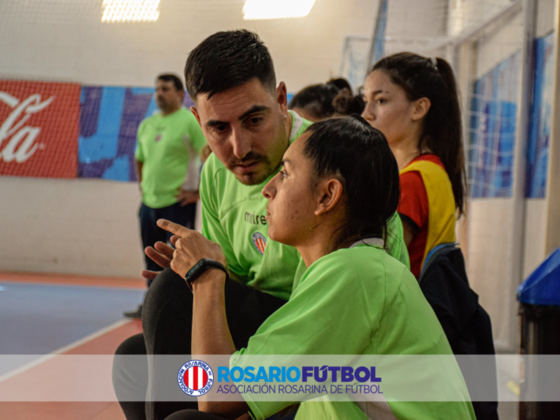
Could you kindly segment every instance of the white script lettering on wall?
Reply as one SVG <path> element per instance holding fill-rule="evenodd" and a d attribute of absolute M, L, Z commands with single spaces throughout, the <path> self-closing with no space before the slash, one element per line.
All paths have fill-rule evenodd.
<path fill-rule="evenodd" d="M 7 105 L 13 109 L 6 119 L 0 122 L 0 159 L 7 163 L 14 161 L 20 163 L 27 161 L 40 147 L 44 148 L 45 144 L 39 144 L 35 142 L 41 131 L 41 127 L 34 127 L 25 125 L 32 115 L 40 112 L 46 108 L 54 101 L 55 97 L 53 96 L 41 102 L 41 94 L 34 94 L 22 101 L 15 97 L 5 92 L 0 91 L 0 101 Z"/>

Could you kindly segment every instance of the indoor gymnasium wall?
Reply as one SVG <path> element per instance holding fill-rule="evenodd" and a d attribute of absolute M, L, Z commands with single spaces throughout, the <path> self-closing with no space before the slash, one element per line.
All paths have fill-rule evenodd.
<path fill-rule="evenodd" d="M 517 287 L 546 257 L 547 210 L 546 183 L 547 146 L 551 128 L 552 85 L 546 71 L 554 73 L 551 54 L 554 50 L 553 40 L 555 0 L 539 0 L 536 4 L 536 24 L 534 50 L 536 64 L 531 81 L 534 92 L 526 101 L 530 114 L 527 133 L 520 132 L 520 117 L 522 75 L 523 15 L 522 11 L 499 23 L 492 29 L 484 33 L 473 45 L 475 59 L 474 86 L 469 94 L 470 118 L 467 137 L 469 154 L 471 196 L 468 211 L 468 237 L 467 262 L 469 277 L 473 288 L 480 296 L 481 302 L 492 318 L 496 345 L 499 351 L 515 351 L 519 344 L 519 327 Z M 516 173 L 518 163 L 513 160 L 518 152 L 526 165 L 522 180 Z M 522 227 L 517 220 L 521 213 Z"/>
<path fill-rule="evenodd" d="M 345 36 L 371 37 L 377 9 L 377 1 L 361 0 L 318 0 L 308 16 L 302 18 L 243 21 L 242 11 L 244 0 L 161 0 L 159 21 L 149 23 L 101 23 L 101 1 L 77 0 L 8 0 L 1 3 L 0 28 L 3 38 L 0 48 L 1 57 L 10 57 L 0 63 L 0 76 L 5 77 L 38 80 L 74 82 L 85 84 L 127 86 L 152 86 L 155 75 L 163 70 L 171 70 L 181 74 L 188 52 L 203 39 L 216 31 L 244 28 L 258 32 L 269 48 L 275 62 L 278 79 L 287 82 L 289 92 L 294 92 L 309 84 L 337 75 Z"/>
<path fill-rule="evenodd" d="M 258 32 L 269 47 L 275 62 L 278 78 L 286 82 L 289 92 L 295 92 L 308 84 L 320 82 L 337 75 L 345 36 L 371 37 L 378 2 L 366 0 L 319 0 L 306 18 L 254 21 L 244 21 L 241 14 L 244 0 L 161 0 L 159 21 L 152 23 L 129 23 L 113 24 L 101 23 L 101 1 L 77 0 L 8 0 L 0 3 L 0 79 L 69 82 L 83 85 L 153 87 L 155 74 L 165 71 L 182 72 L 187 53 L 207 36 L 219 30 L 246 28 Z M 140 198 L 137 184 L 95 179 L 47 179 L 0 176 L 0 233 L 0 270 L 123 276 L 137 276 L 142 267 L 142 256 L 136 216 Z"/>
<path fill-rule="evenodd" d="M 473 110 L 471 101 L 471 111 L 478 119 L 479 141 L 482 145 L 476 146 L 471 132 L 466 140 L 470 143 L 469 149 L 470 197 L 468 209 L 468 231 L 467 270 L 472 287 L 479 294 L 481 304 L 491 316 L 496 347 L 501 350 L 513 348 L 516 344 L 517 307 L 515 292 L 518 285 L 513 262 L 519 258 L 515 253 L 514 221 L 516 209 L 513 194 L 516 186 L 514 176 L 514 153 L 517 136 L 517 120 L 521 80 L 521 50 L 523 43 L 523 13 L 518 13 L 506 22 L 484 34 L 476 44 L 476 64 L 474 80 L 499 86 L 482 87 L 480 92 L 467 94 L 488 102 Z M 500 162 L 494 157 L 503 151 Z M 509 147 L 504 147 L 497 142 L 509 143 Z M 471 9 L 472 18 L 476 17 L 476 10 Z M 492 106 L 500 109 L 492 111 Z M 476 170 L 482 172 L 477 177 Z M 499 65 L 506 66 L 502 71 Z M 506 114 L 507 107 L 511 110 Z"/>
<path fill-rule="evenodd" d="M 541 80 L 541 101 L 539 118 L 533 121 L 540 129 L 533 130 L 542 135 L 549 136 L 551 131 L 552 100 L 553 84 L 554 79 L 550 79 L 546 71 L 554 73 L 554 34 L 556 6 L 556 0 L 538 0 L 536 30 L 537 44 L 544 40 L 548 41 L 543 47 L 539 48 L 535 58 L 545 65 L 536 77 L 536 80 Z M 531 186 L 529 186 L 530 193 L 526 199 L 525 218 L 523 278 L 525 279 L 545 258 L 548 252 L 546 248 L 548 199 L 545 187 L 540 191 L 531 191 Z M 535 156 L 536 166 L 545 166 L 550 164 Z M 526 181 L 531 184 L 531 177 Z M 549 144 L 550 138 L 546 140 Z M 549 171 L 545 170 L 545 174 Z"/>
<path fill-rule="evenodd" d="M 431 47 L 443 39 L 447 37 L 447 4 L 448 0 L 425 0 L 421 1 L 401 0 L 389 0 L 387 28 L 385 47 L 385 54 L 389 55 L 400 52 L 407 51 L 427 55 L 433 52 Z"/>

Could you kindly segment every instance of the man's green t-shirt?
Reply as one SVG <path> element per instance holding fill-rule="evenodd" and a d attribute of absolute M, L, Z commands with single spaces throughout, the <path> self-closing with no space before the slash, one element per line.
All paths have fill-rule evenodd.
<path fill-rule="evenodd" d="M 270 355 L 453 355 L 439 321 L 425 299 L 416 279 L 408 269 L 386 253 L 382 247 L 360 244 L 352 248 L 337 250 L 315 261 L 306 271 L 287 303 L 270 316 L 250 339 L 247 346 L 232 355 L 229 365 L 243 368 L 254 359 L 239 356 Z M 450 358 L 450 368 L 442 370 L 438 364 L 434 369 L 421 370 L 420 374 L 407 371 L 401 373 L 396 381 L 394 375 L 384 380 L 384 385 L 392 384 L 397 390 L 404 384 L 414 381 L 428 390 L 434 386 L 464 397 L 467 401 L 445 402 L 394 401 L 394 394 L 384 388 L 385 408 L 387 403 L 391 412 L 378 418 L 395 419 L 440 419 L 471 420 L 475 418 L 462 375 L 454 358 Z M 296 419 L 367 419 L 364 409 L 354 402 L 334 402 L 325 400 L 301 402 Z M 264 419 L 300 401 L 257 401 L 248 393 L 243 395 L 250 408 L 252 416 L 257 419 Z M 376 405 L 366 406 L 370 415 L 375 414 Z"/>
<path fill-rule="evenodd" d="M 181 187 L 196 190 L 198 186 L 198 169 L 196 163 L 197 156 L 206 144 L 206 141 L 199 124 L 193 114 L 183 107 L 168 116 L 157 114 L 143 120 L 138 129 L 135 159 L 143 163 L 141 188 L 142 192 L 142 200 L 145 205 L 152 208 L 161 208 L 171 206 L 177 202 L 177 195 Z"/>
<path fill-rule="evenodd" d="M 229 270 L 233 277 L 246 284 L 285 300 L 290 297 L 294 281 L 305 268 L 300 256 L 295 248 L 270 240 L 268 236 L 268 226 L 265 219 L 268 200 L 262 194 L 262 189 L 271 178 L 276 175 L 276 171 L 260 184 L 249 186 L 243 184 L 212 154 L 203 166 L 200 190 L 202 205 L 202 232 L 205 237 L 221 245 L 227 261 Z M 389 224 L 387 236 L 388 252 L 408 267 L 408 256 L 403 239 L 402 224 L 396 215 Z M 295 141 L 312 123 L 303 119 L 296 113 L 290 111 L 293 119 L 289 142 Z"/>

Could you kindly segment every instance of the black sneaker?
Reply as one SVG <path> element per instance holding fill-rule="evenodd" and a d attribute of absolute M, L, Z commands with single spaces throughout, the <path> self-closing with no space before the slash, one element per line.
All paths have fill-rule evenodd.
<path fill-rule="evenodd" d="M 129 311 L 124 312 L 123 315 L 126 317 L 130 318 L 141 319 L 142 317 L 142 304 L 140 304 L 137 309 Z"/>

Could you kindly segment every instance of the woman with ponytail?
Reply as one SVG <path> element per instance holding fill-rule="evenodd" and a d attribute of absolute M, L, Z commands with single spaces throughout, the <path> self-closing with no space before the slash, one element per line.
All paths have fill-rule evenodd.
<path fill-rule="evenodd" d="M 367 104 L 362 116 L 373 126 L 383 132 L 399 166 L 401 194 L 398 210 L 403 222 L 405 241 L 409 251 L 411 271 L 418 278 L 425 259 L 429 252 L 438 245 L 456 242 L 455 227 L 456 218 L 464 213 L 465 197 L 465 175 L 460 108 L 455 79 L 450 65 L 442 58 L 428 58 L 410 53 L 400 53 L 384 58 L 376 63 L 366 80 L 364 93 Z"/>

